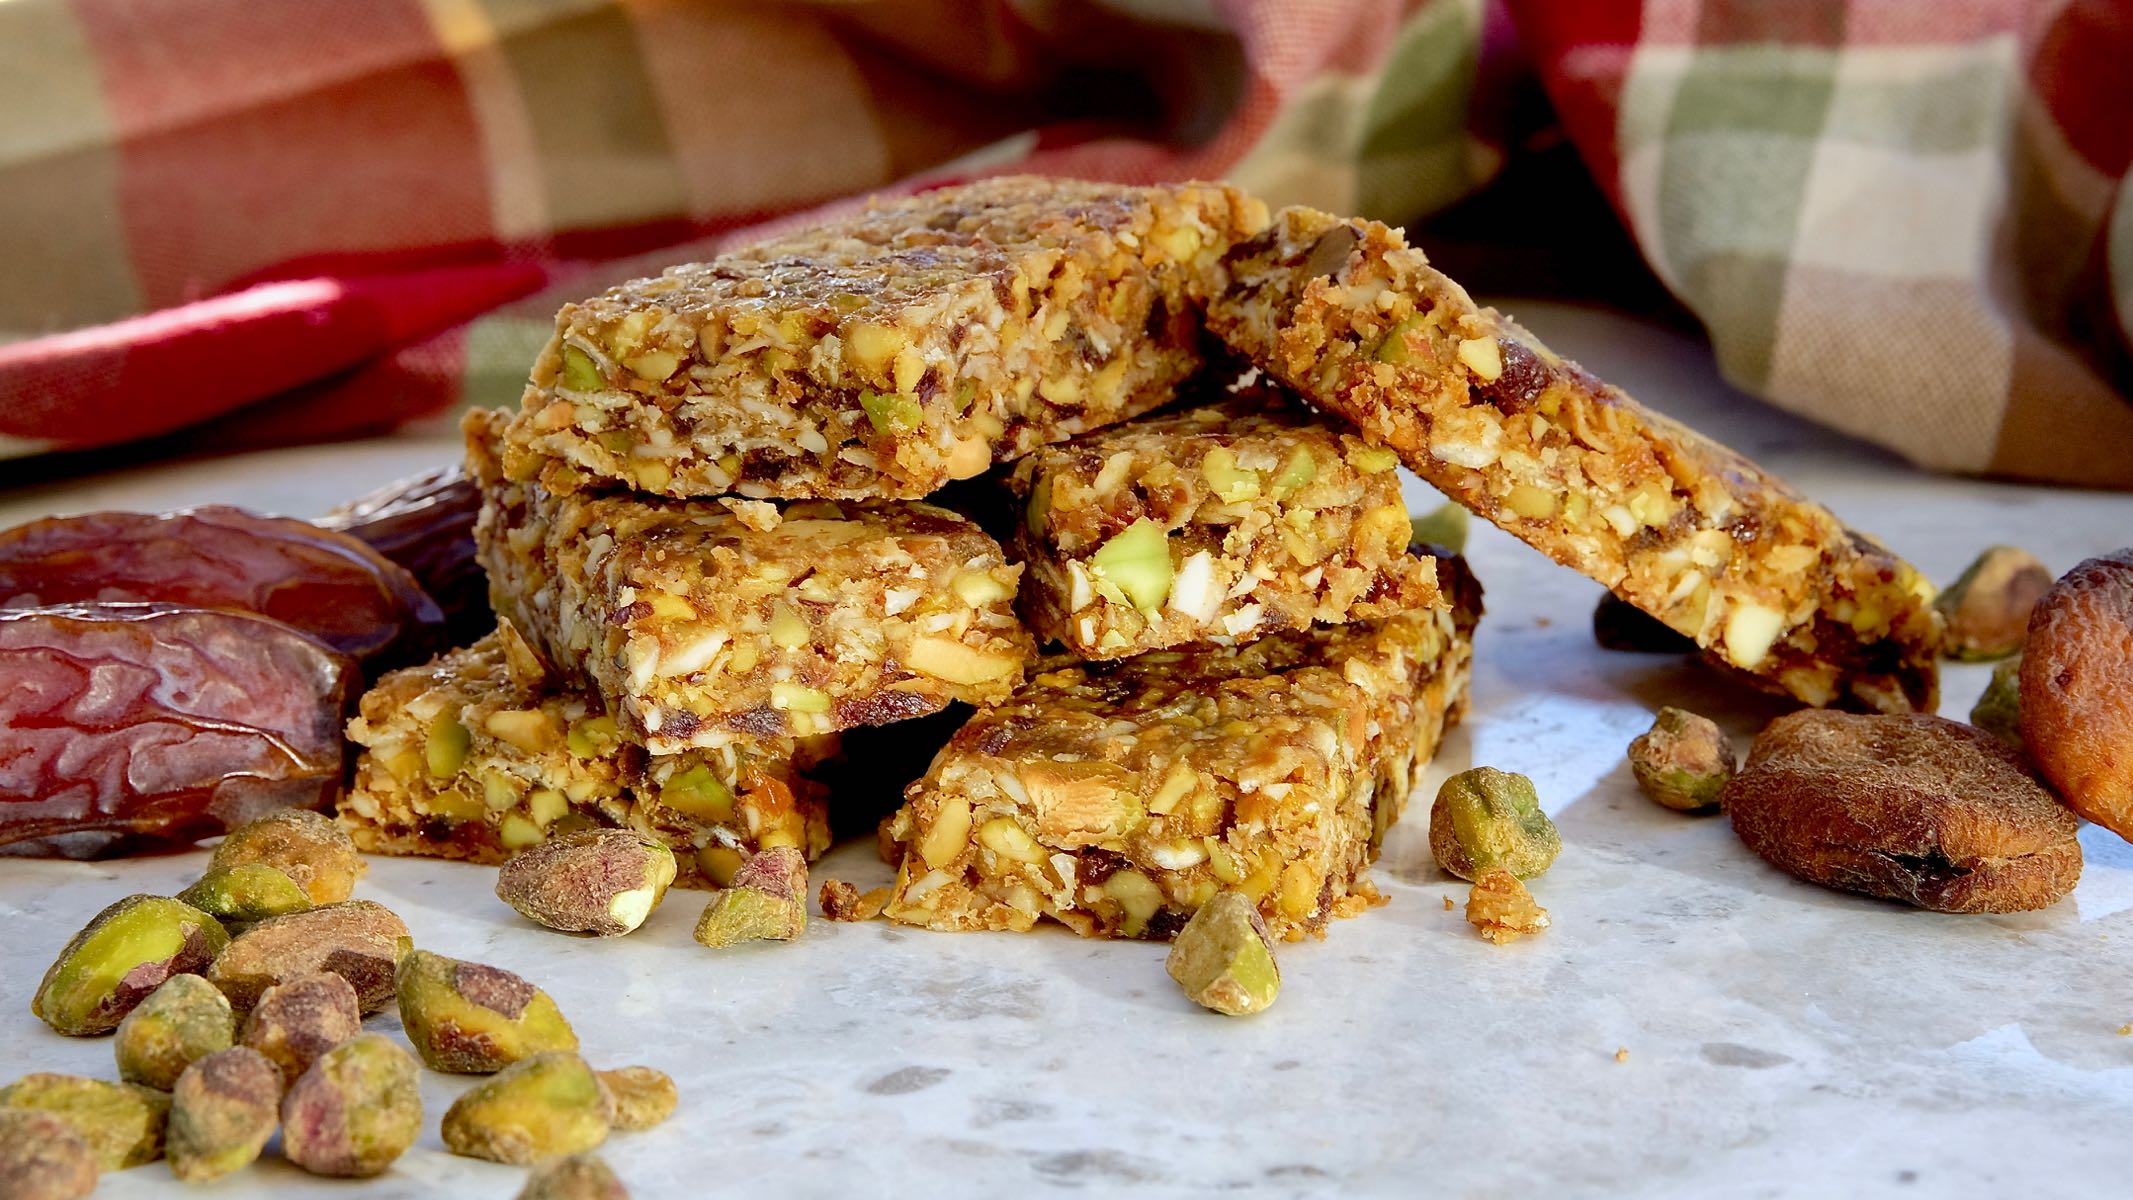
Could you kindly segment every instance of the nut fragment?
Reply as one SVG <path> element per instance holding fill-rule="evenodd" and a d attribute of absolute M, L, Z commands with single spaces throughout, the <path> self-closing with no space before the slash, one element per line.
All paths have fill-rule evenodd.
<path fill-rule="evenodd" d="M 877 888 L 862 894 L 855 886 L 843 880 L 832 879 L 826 881 L 820 890 L 818 898 L 824 917 L 834 922 L 864 922 L 878 916 L 886 905 L 891 889 Z"/>
<path fill-rule="evenodd" d="M 32 1001 L 32 1012 L 57 1031 L 74 1037 L 112 1032 L 127 1013 L 171 976 L 203 971 L 230 940 L 215 918 L 177 900 L 138 894 L 113 903 L 99 913 L 69 941 L 44 976 Z"/>
<path fill-rule="evenodd" d="M 1169 538 L 1163 526 L 1145 517 L 1137 520 L 1103 544 L 1088 560 L 1099 577 L 1116 585 L 1135 607 L 1146 613 L 1158 612 L 1169 594 L 1174 575 Z"/>
<path fill-rule="evenodd" d="M 1469 536 L 1470 520 L 1468 510 L 1457 503 L 1446 503 L 1426 515 L 1410 517 L 1411 543 L 1439 547 L 1452 554 L 1463 554 Z"/>
<path fill-rule="evenodd" d="M 173 975 L 121 1020 L 113 1046 L 120 1079 L 164 1091 L 170 1090 L 190 1063 L 233 1045 L 235 1019 L 230 1005 L 222 993 L 200 975 Z"/>
<path fill-rule="evenodd" d="M 1523 880 L 1546 872 L 1561 849 L 1560 834 L 1540 806 L 1531 781 L 1527 777 L 1482 766 L 1449 777 L 1441 787 L 1431 810 L 1429 837 L 1432 854 L 1442 869 L 1463 879 L 1476 880 L 1483 873 L 1502 867 Z"/>
<path fill-rule="evenodd" d="M 50 1113 L 33 1110 L 0 1108 L 0 1196 L 10 1200 L 78 1200 L 93 1193 L 98 1180 L 97 1164 L 88 1146 L 62 1118 Z"/>
<path fill-rule="evenodd" d="M 1660 805 L 1681 811 L 1708 811 L 1718 806 L 1724 786 L 1737 768 L 1732 747 L 1714 722 L 1697 714 L 1673 707 L 1662 707 L 1649 731 L 1630 742 L 1627 756 L 1635 777 L 1647 795 Z"/>
<path fill-rule="evenodd" d="M 2001 545 L 1987 548 L 1934 602 L 1946 622 L 1944 654 L 1957 660 L 1974 661 L 2002 658 L 2022 648 L 2033 606 L 2055 582 L 2050 570 L 2032 554 L 2019 548 Z"/>
<path fill-rule="evenodd" d="M 507 861 L 499 870 L 495 893 L 521 914 L 552 929 L 611 937 L 632 932 L 657 908 L 677 873 L 674 852 L 661 842 L 627 830 L 587 830 L 543 842 Z"/>
<path fill-rule="evenodd" d="M 85 1144 L 100 1171 L 117 1171 L 153 1161 L 162 1156 L 169 1101 L 165 1093 L 141 1086 L 53 1073 L 34 1073 L 0 1089 L 0 1109 L 17 1109 L 46 1112 L 62 1120 Z"/>
<path fill-rule="evenodd" d="M 750 940 L 790 940 L 802 934 L 806 920 L 806 864 L 798 849 L 778 847 L 760 851 L 735 872 L 729 888 L 715 890 L 695 929 L 695 940 L 708 947 L 719 948 Z"/>
<path fill-rule="evenodd" d="M 602 1159 L 592 1154 L 579 1154 L 555 1160 L 535 1168 L 516 1200 L 629 1200 L 629 1193 Z"/>
<path fill-rule="evenodd" d="M 314 904 L 324 905 L 347 901 L 355 881 L 368 869 L 347 833 L 323 814 L 301 809 L 283 809 L 231 832 L 213 851 L 210 868 L 257 864 L 276 868 L 303 887 Z"/>
<path fill-rule="evenodd" d="M 414 1058 L 381 1034 L 360 1034 L 323 1054 L 293 1085 L 282 1103 L 283 1154 L 309 1173 L 340 1177 L 365 1177 L 380 1174 L 411 1146 L 422 1128 L 419 1070 Z"/>
<path fill-rule="evenodd" d="M 178 1080 L 173 1093 L 166 1147 L 171 1170 L 184 1182 L 204 1182 L 231 1174 L 256 1160 L 278 1125 L 283 1080 L 277 1067 L 257 1051 L 236 1046 L 211 1054 L 189 1066 Z"/>
<path fill-rule="evenodd" d="M 592 1070 L 576 1054 L 550 1051 L 520 1061 L 463 1094 L 446 1113 L 442 1126 L 443 1141 L 454 1154 L 519 1165 L 590 1150 L 604 1143 L 610 1129 L 603 1092 Z"/>
<path fill-rule="evenodd" d="M 1483 938 L 1497 945 L 1502 945 L 1546 929 L 1551 923 L 1546 910 L 1537 904 L 1518 877 L 1508 870 L 1497 868 L 1483 872 L 1472 884 L 1466 909 L 1466 918 Z"/>
<path fill-rule="evenodd" d="M 1166 961 L 1166 970 L 1194 1002 L 1225 1015 L 1237 1016 L 1260 1012 L 1273 1004 L 1279 994 L 1280 974 L 1273 952 L 1271 934 L 1255 905 L 1240 892 L 1222 891 L 1199 908 L 1178 933 Z"/>
<path fill-rule="evenodd" d="M 578 1039 L 550 996 L 515 973 L 416 949 L 399 964 L 397 986 L 399 1009 L 407 1038 L 429 1068 L 452 1073 L 489 1074 L 537 1053 L 551 1050 L 576 1051 Z"/>
<path fill-rule="evenodd" d="M 394 997 L 395 968 L 412 946 L 404 921 L 383 906 L 368 900 L 350 900 L 259 922 L 230 943 L 207 970 L 207 977 L 221 989 L 237 1010 L 249 1012 L 267 988 L 322 970 L 343 976 L 355 991 L 361 1013 L 376 1012 Z"/>
<path fill-rule="evenodd" d="M 1740 840 L 1765 860 L 1811 883 L 1902 901 L 1942 912 L 2009 912 L 2045 907 L 2072 891 L 2082 869 L 2076 819 L 2027 773 L 2020 755 L 1978 729 L 1931 715 L 1868 716 L 1810 709 L 1778 718 L 1758 736 L 1742 769 L 1725 789 L 1724 802 Z"/>
<path fill-rule="evenodd" d="M 314 906 L 307 892 L 282 870 L 260 863 L 248 863 L 212 868 L 175 898 L 218 918 L 227 927 L 238 928 L 272 917 L 306 910 Z"/>
<path fill-rule="evenodd" d="M 237 1043 L 258 1051 L 278 1066 L 286 1084 L 293 1084 L 323 1053 L 359 1034 L 361 1017 L 354 988 L 340 975 L 324 971 L 298 977 L 266 989 L 243 1022 Z"/>
<path fill-rule="evenodd" d="M 614 1128 L 629 1131 L 643 1131 L 657 1126 L 669 1118 L 678 1106 L 678 1091 L 672 1077 L 650 1066 L 635 1065 L 595 1073 L 603 1095 L 609 1122 Z"/>
<path fill-rule="evenodd" d="M 2006 744 L 2019 749 L 2024 746 L 2020 724 L 2020 677 L 2023 655 L 2017 654 L 1996 664 L 1987 686 L 1970 712 L 1970 723 L 1994 736 Z"/>
<path fill-rule="evenodd" d="M 1682 654 L 1693 653 L 1697 648 L 1695 641 L 1611 593 L 1603 594 L 1593 613 L 1592 623 L 1595 642 L 1604 649 L 1626 652 Z"/>
<path fill-rule="evenodd" d="M 2133 713 L 2133 552 L 2133 547 L 2083 562 L 2054 585 L 2034 608 L 2020 679 L 2020 722 L 2024 742 L 2043 775 L 2076 812 L 2124 837 L 2133 838 Z"/>

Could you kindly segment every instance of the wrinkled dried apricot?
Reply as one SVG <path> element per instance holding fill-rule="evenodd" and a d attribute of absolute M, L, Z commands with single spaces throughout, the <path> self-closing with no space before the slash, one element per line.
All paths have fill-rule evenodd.
<path fill-rule="evenodd" d="M 2034 607 L 2020 677 L 2020 731 L 2038 768 L 2076 812 L 2124 837 L 2133 838 L 2133 548 L 2084 561 L 2057 582 Z"/>
<path fill-rule="evenodd" d="M 1799 878 L 1832 888 L 1898 900 L 1941 912 L 2013 912 L 2049 906 L 2074 889 L 2082 864 L 2075 817 L 2029 775 L 2019 754 L 1972 726 L 1930 715 L 1861 715 L 1807 709 L 1775 720 L 1756 738 L 1745 765 L 1726 787 L 1723 801 L 1741 841 L 1764 859 Z"/>

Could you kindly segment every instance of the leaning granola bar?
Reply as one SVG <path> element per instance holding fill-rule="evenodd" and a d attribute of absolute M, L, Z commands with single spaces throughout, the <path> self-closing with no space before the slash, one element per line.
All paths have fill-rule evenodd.
<path fill-rule="evenodd" d="M 885 829 L 902 854 L 888 916 L 937 929 L 1027 929 L 1048 916 L 1087 936 L 1167 938 L 1221 888 L 1237 888 L 1256 904 L 1274 933 L 1292 941 L 1321 930 L 1330 917 L 1359 911 L 1375 897 L 1364 873 L 1446 727 L 1464 711 L 1475 608 L 1437 610 L 1278 634 L 1242 646 L 1150 654 L 1109 663 L 1062 664 L 1038 673 L 1009 703 L 981 712 L 957 734 Z"/>
<path fill-rule="evenodd" d="M 502 479 L 491 454 L 495 414 L 476 412 L 468 420 L 470 464 L 485 496 L 475 536 L 496 604 L 552 661 L 580 671 L 652 753 L 717 748 L 736 738 L 802 736 L 922 716 L 957 700 L 980 704 L 1002 699 L 1020 683 L 1032 642 L 1011 607 L 1021 568 L 1005 562 L 999 545 L 964 517 L 923 503 L 805 501 L 780 508 L 762 500 L 687 501 L 598 493 L 555 495 L 536 484 Z"/>
<path fill-rule="evenodd" d="M 1452 498 L 1692 638 L 1715 660 L 1812 705 L 1847 704 L 1885 711 L 1934 710 L 1939 623 L 1930 606 L 1932 587 L 1911 565 L 1728 449 L 1642 406 L 1551 351 L 1512 321 L 1481 307 L 1387 226 L 1291 207 L 1263 234 L 1232 249 L 1228 284 L 1209 304 L 1209 328 L 1231 347 L 1320 407 L 1346 418 Z"/>
<path fill-rule="evenodd" d="M 510 437 L 512 474 L 564 493 L 593 478 L 671 496 L 915 499 L 1040 446 L 1159 406 L 1198 363 L 1198 307 L 1222 250 L 1265 224 L 1265 205 L 1217 183 L 1141 187 L 1022 177 L 994 179 L 877 204 L 855 215 L 629 283 L 560 311 L 556 336 L 539 357 Z"/>
<path fill-rule="evenodd" d="M 1396 455 L 1282 400 L 1279 388 L 1257 387 L 1247 396 L 1128 424 L 1037 452 L 1018 463 L 1009 484 L 1026 503 L 1026 519 L 1012 540 L 1012 554 L 1029 568 L 1021 590 L 1021 609 L 1033 631 L 1084 658 L 1114 658 L 1184 644 L 1234 642 L 1310 625 L 1378 617 L 1440 604 L 1434 560 L 1406 553 L 1411 524 L 1398 481 Z"/>
<path fill-rule="evenodd" d="M 717 749 L 653 756 L 625 740 L 616 722 L 584 691 L 558 683 L 508 624 L 472 646 L 447 653 L 429 664 L 389 673 L 363 698 L 348 735 L 363 747 L 354 787 L 340 801 L 340 822 L 363 851 L 497 863 L 552 836 L 582 828 L 623 827 L 662 839 L 675 850 L 683 886 L 723 884 L 749 853 L 775 846 L 794 847 L 813 858 L 831 841 L 822 787 L 812 776 L 838 749 L 835 735 L 802 739 L 735 739 Z"/>

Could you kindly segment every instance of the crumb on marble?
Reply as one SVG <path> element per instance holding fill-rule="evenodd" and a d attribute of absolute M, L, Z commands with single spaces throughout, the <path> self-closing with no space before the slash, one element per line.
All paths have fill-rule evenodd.
<path fill-rule="evenodd" d="M 1550 923 L 1547 911 L 1537 904 L 1520 880 L 1510 871 L 1499 868 L 1484 872 L 1471 888 L 1466 911 L 1466 919 L 1476 927 L 1481 936 L 1495 944 L 1502 945 L 1547 928 Z"/>
<path fill-rule="evenodd" d="M 1455 909 L 1455 904 L 1452 898 L 1448 895 L 1442 895 L 1443 907 L 1445 911 L 1451 911 Z"/>
<path fill-rule="evenodd" d="M 1626 1047 L 1618 1047 L 1614 1055 L 1614 1061 L 1618 1063 L 1622 1063 L 1627 1061 L 1629 1057 L 1629 1052 Z"/>
<path fill-rule="evenodd" d="M 834 922 L 861 922 L 873 919 L 881 913 L 890 895 L 890 888 L 877 888 L 861 894 L 854 885 L 842 880 L 830 879 L 825 882 L 820 890 L 819 901 L 824 917 Z"/>
<path fill-rule="evenodd" d="M 2128 1023 L 2120 1026 L 2116 1031 L 2117 1035 L 2122 1037 L 2129 1036 L 2133 1036 L 2133 1023 Z"/>

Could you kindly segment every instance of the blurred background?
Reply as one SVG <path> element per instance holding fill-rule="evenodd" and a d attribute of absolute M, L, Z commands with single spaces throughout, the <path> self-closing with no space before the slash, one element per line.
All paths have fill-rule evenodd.
<path fill-rule="evenodd" d="M 1708 337 L 1727 383 L 1937 471 L 2133 489 L 2133 3 L 2126 0 L 1248 0 L 362 0 L 0 0 L 0 486 L 54 481 L 117 464 L 447 425 L 467 405 L 514 404 L 560 303 L 878 194 L 1024 170 L 1132 181 L 1223 176 L 1268 198 L 1403 223 L 1439 264 L 1477 293 L 1605 305 Z"/>

